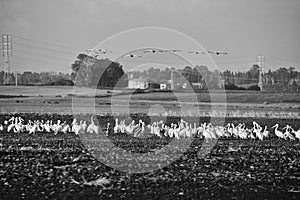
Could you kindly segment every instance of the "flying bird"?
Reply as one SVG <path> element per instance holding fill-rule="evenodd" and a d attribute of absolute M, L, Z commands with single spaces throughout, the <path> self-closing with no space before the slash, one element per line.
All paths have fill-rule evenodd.
<path fill-rule="evenodd" d="M 112 53 L 112 51 L 103 49 L 95 49 L 95 52 L 98 53 L 104 54 L 111 53 Z"/>
<path fill-rule="evenodd" d="M 155 53 L 160 52 L 160 53 L 164 52 L 168 52 L 172 51 L 173 52 L 178 51 L 182 52 L 179 50 L 160 50 L 162 49 L 158 50 L 154 49 L 148 49 L 150 50 L 145 50 L 144 53 Z"/>
<path fill-rule="evenodd" d="M 175 49 L 171 49 L 167 51 L 171 52 L 175 52 L 173 53 L 178 52 L 183 52 L 181 50 Z"/>
<path fill-rule="evenodd" d="M 144 53 L 156 53 L 157 51 L 158 50 L 150 49 L 149 50 L 145 50 Z"/>
<path fill-rule="evenodd" d="M 126 58 L 127 57 L 132 58 L 140 58 L 141 56 L 140 55 L 132 54 L 127 54 L 121 57 Z"/>
<path fill-rule="evenodd" d="M 205 54 L 205 52 L 199 51 L 188 51 L 188 53 L 195 54 Z"/>
<path fill-rule="evenodd" d="M 88 53 L 93 53 L 94 51 L 94 49 L 88 49 L 87 48 L 86 53 L 90 54 Z"/>
<path fill-rule="evenodd" d="M 87 49 L 86 52 L 89 56 L 92 56 L 96 58 L 99 56 L 101 55 L 99 54 L 106 54 L 111 53 L 113 52 L 108 50 L 102 49 Z"/>
<path fill-rule="evenodd" d="M 226 55 L 229 53 L 225 52 L 217 51 L 212 51 L 208 50 L 208 53 L 218 55 Z"/>

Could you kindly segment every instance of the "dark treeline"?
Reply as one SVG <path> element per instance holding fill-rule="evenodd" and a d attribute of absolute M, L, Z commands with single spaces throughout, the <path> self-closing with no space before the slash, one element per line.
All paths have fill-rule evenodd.
<path fill-rule="evenodd" d="M 205 66 L 198 66 L 198 65 L 193 68 L 189 66 L 185 66 L 182 70 L 175 70 L 175 68 L 161 68 L 163 69 L 155 68 L 149 68 L 148 70 L 140 71 L 133 71 L 127 72 L 128 76 L 132 79 L 143 77 L 146 77 L 152 80 L 156 83 L 165 83 L 170 82 L 172 70 L 173 71 L 174 89 L 182 89 L 182 86 L 189 81 L 189 85 L 196 87 L 194 83 L 199 83 L 197 86 L 198 89 L 222 89 L 222 79 L 219 71 L 212 72 Z"/>
<path fill-rule="evenodd" d="M 300 72 L 296 71 L 294 67 L 284 68 L 286 67 L 282 67 L 274 71 L 270 70 L 267 72 L 262 74 L 262 81 L 264 90 L 269 91 L 293 91 L 295 92 L 300 91 Z M 223 76 L 226 85 L 235 85 L 240 87 L 244 87 L 244 88 L 253 86 L 258 84 L 259 80 L 259 65 L 253 65 L 250 70 L 242 72 L 238 71 L 239 72 L 234 72 L 227 70 L 222 73 L 222 78 Z"/>
<path fill-rule="evenodd" d="M 41 73 L 27 71 L 19 74 L 9 74 L 9 81 L 11 85 L 15 84 L 17 78 L 18 85 L 72 85 L 103 88 L 104 87 L 127 87 L 129 80 L 144 78 L 149 79 L 156 83 L 171 83 L 171 76 L 173 70 L 174 89 L 183 88 L 184 84 L 188 81 L 192 87 L 205 90 L 210 89 L 220 89 L 255 90 L 260 90 L 259 83 L 260 69 L 258 65 L 253 65 L 249 70 L 243 71 L 232 71 L 228 70 L 221 72 L 217 70 L 211 71 L 205 66 L 196 65 L 195 67 L 186 66 L 179 70 L 175 70 L 175 68 L 152 68 L 142 71 L 130 71 L 125 74 L 123 66 L 116 62 L 111 61 L 108 59 L 99 59 L 83 54 L 79 54 L 71 67 L 72 71 L 71 75 L 67 73 L 47 72 L 39 72 Z M 282 67 L 274 71 L 270 70 L 262 74 L 263 89 L 267 91 L 300 91 L 300 73 L 292 67 L 287 68 Z M 0 72 L 0 84 L 4 83 L 4 71 Z"/>
<path fill-rule="evenodd" d="M 175 82 L 179 82 L 182 83 L 182 78 L 189 81 L 191 83 L 200 83 L 203 90 L 204 89 L 221 89 L 223 86 L 226 89 L 231 89 L 244 90 L 248 89 L 253 90 L 259 90 L 258 86 L 259 80 L 259 65 L 253 65 L 249 70 L 245 71 L 233 71 L 227 70 L 222 72 L 216 71 L 211 71 L 205 66 L 195 66 L 194 68 L 187 66 L 182 70 L 176 70 L 176 74 L 181 74 L 182 76 L 175 75 Z M 293 67 L 288 68 L 282 67 L 274 71 L 270 70 L 266 73 L 262 73 L 262 81 L 264 90 L 271 91 L 300 91 L 300 72 L 296 71 Z M 142 77 L 147 77 L 154 81 L 159 83 L 164 82 L 171 79 L 171 68 L 166 68 L 162 69 L 156 68 L 152 68 L 142 71 L 132 71 L 127 73 L 131 79 Z"/>
<path fill-rule="evenodd" d="M 10 86 L 11 85 L 15 85 L 17 80 L 17 84 L 20 85 L 69 85 L 69 86 L 73 85 L 73 83 L 70 79 L 70 74 L 66 73 L 58 72 L 39 72 L 24 71 L 26 72 L 16 74 L 14 73 L 9 73 L 8 77 Z M 3 85 L 4 83 L 4 73 L 2 70 L 0 73 L 0 84 Z"/>

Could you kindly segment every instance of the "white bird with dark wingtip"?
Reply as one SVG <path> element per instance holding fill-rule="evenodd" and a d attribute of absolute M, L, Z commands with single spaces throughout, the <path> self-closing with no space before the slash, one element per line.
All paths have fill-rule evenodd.
<path fill-rule="evenodd" d="M 264 137 L 265 138 L 269 138 L 269 130 L 268 132 L 267 127 L 266 125 L 262 133 Z"/>
<path fill-rule="evenodd" d="M 183 52 L 181 50 L 177 49 L 170 49 L 167 51 L 175 53 L 178 52 Z"/>
<path fill-rule="evenodd" d="M 104 49 L 97 48 L 99 49 L 95 49 L 95 53 L 101 54 L 105 54 L 112 53 L 112 51 Z"/>
<path fill-rule="evenodd" d="M 86 53 L 91 54 L 92 53 L 99 54 L 103 54 L 112 53 L 112 51 L 104 49 L 96 48 L 94 49 L 88 49 L 87 48 Z"/>
<path fill-rule="evenodd" d="M 194 54 L 198 54 L 196 55 L 201 54 L 203 54 L 201 55 L 205 54 L 205 52 L 199 51 L 189 51 L 186 53 Z"/>
<path fill-rule="evenodd" d="M 292 130 L 292 127 L 290 125 L 286 125 L 284 129 L 283 127 L 283 130 L 286 130 L 284 134 L 284 138 L 286 139 L 295 140 L 295 139 L 292 134 L 291 134 L 289 130 Z"/>
<path fill-rule="evenodd" d="M 99 126 L 97 126 L 93 120 L 93 117 L 91 117 L 91 123 L 87 128 L 87 133 L 94 133 L 99 134 Z"/>
<path fill-rule="evenodd" d="M 296 138 L 299 139 L 300 142 L 300 129 L 297 131 L 296 132 L 293 128 L 292 131 L 292 133 L 294 133 Z"/>
<path fill-rule="evenodd" d="M 229 53 L 225 52 L 217 51 L 212 51 L 208 50 L 207 52 L 211 54 L 220 55 L 226 55 Z"/>
<path fill-rule="evenodd" d="M 280 131 L 278 130 L 279 124 L 275 124 L 272 128 L 275 128 L 275 132 L 274 130 L 275 135 L 279 138 L 284 139 L 284 134 Z"/>
<path fill-rule="evenodd" d="M 121 132 L 121 124 L 120 126 L 119 122 L 117 117 L 115 120 L 115 125 L 113 129 L 114 131 L 114 133 L 118 133 Z"/>
<path fill-rule="evenodd" d="M 150 50 L 145 50 L 144 53 L 156 53 L 158 51 L 154 49 L 148 49 Z"/>
<path fill-rule="evenodd" d="M 141 58 L 141 56 L 140 55 L 132 54 L 127 54 L 121 57 L 126 58 L 128 57 L 131 58 Z"/>

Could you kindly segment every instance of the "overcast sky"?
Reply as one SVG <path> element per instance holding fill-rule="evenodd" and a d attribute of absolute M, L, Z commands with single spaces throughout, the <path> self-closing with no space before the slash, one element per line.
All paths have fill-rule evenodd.
<path fill-rule="evenodd" d="M 0 0 L 0 34 L 13 34 L 13 53 L 11 71 L 18 71 L 32 70 L 39 71 L 70 71 L 70 66 L 76 57 L 77 53 L 86 49 L 92 48 L 110 36 L 129 29 L 141 27 L 162 27 L 176 30 L 190 36 L 208 50 L 218 50 L 228 52 L 228 56 L 211 56 L 220 69 L 247 70 L 255 61 L 257 55 L 262 54 L 266 56 L 266 69 L 275 69 L 281 66 L 294 67 L 300 71 L 300 0 L 294 0 L 188 0 L 184 1 L 172 0 L 62 0 Z M 1 56 L 0 65 L 2 71 L 4 64 L 4 60 Z M 167 39 L 157 37 L 157 42 Z"/>

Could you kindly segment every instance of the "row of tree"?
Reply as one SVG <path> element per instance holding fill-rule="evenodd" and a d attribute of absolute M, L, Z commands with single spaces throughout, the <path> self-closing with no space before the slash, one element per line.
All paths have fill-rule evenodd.
<path fill-rule="evenodd" d="M 286 67 L 282 67 L 274 71 L 270 70 L 266 73 L 262 73 L 262 79 L 265 84 L 270 85 L 274 84 L 283 85 L 287 86 L 290 82 L 300 78 L 300 72 L 296 71 L 294 67 L 284 68 Z M 250 69 L 250 70 L 243 72 L 237 71 L 239 72 L 233 72 L 229 70 L 227 70 L 222 73 L 222 77 L 224 77 L 225 83 L 232 84 L 238 84 L 236 85 L 244 84 L 248 84 L 257 83 L 259 79 L 259 73 L 260 69 L 258 65 L 253 65 Z"/>
<path fill-rule="evenodd" d="M 70 79 L 70 74 L 66 73 L 58 72 L 60 73 L 54 72 L 43 72 L 37 73 L 39 72 L 24 71 L 26 72 L 16 74 L 14 73 L 10 73 L 8 74 L 9 84 L 14 85 L 17 83 L 19 85 L 73 85 L 73 83 Z M 0 84 L 4 84 L 4 71 L 0 71 Z"/>
<path fill-rule="evenodd" d="M 165 83 L 170 80 L 173 72 L 173 79 L 176 89 L 181 85 L 189 83 L 189 85 L 193 85 L 198 84 L 197 88 L 202 89 L 221 89 L 223 84 L 221 74 L 218 70 L 212 71 L 209 70 L 208 67 L 201 65 L 201 66 L 197 65 L 194 67 L 186 66 L 182 69 L 168 68 L 149 68 L 148 70 L 140 71 L 134 71 L 128 72 L 128 76 L 131 78 L 147 77 L 157 83 Z"/>
<path fill-rule="evenodd" d="M 225 85 L 225 89 L 240 89 L 249 87 L 257 89 L 254 85 L 258 85 L 260 73 L 260 69 L 258 65 L 253 65 L 248 71 L 239 71 L 235 72 L 228 70 L 221 72 L 217 70 L 211 72 L 206 66 L 202 66 L 197 65 L 193 67 L 187 65 L 180 70 L 175 70 L 175 68 L 152 68 L 142 71 L 130 71 L 125 74 L 123 67 L 120 63 L 111 61 L 108 59 L 99 59 L 83 54 L 79 54 L 71 67 L 73 73 L 69 74 L 68 73 L 42 72 L 40 73 L 27 71 L 20 74 L 9 74 L 10 84 L 15 84 L 16 80 L 19 85 L 73 85 L 74 82 L 77 86 L 96 87 L 100 88 L 107 87 L 127 87 L 129 79 L 131 80 L 137 78 L 146 77 L 156 83 L 170 83 L 171 78 L 173 80 L 175 85 L 183 85 L 188 82 L 192 85 L 196 85 L 202 89 L 222 89 Z M 282 67 L 274 71 L 269 70 L 267 73 L 263 73 L 262 80 L 265 88 L 270 89 L 285 90 L 290 88 L 291 86 L 298 91 L 300 86 L 300 73 L 291 67 L 289 68 Z M 3 84 L 4 73 L 3 70 L 0 74 L 0 84 Z"/>
<path fill-rule="evenodd" d="M 204 89 L 210 88 L 211 89 L 219 89 L 223 86 L 227 89 L 244 89 L 259 90 L 258 86 L 260 73 L 260 69 L 258 65 L 254 65 L 247 71 L 239 71 L 235 72 L 228 70 L 221 72 L 217 70 L 211 71 L 205 66 L 195 66 L 194 68 L 187 66 L 182 70 L 175 70 L 175 68 L 156 69 L 152 68 L 144 71 L 136 71 L 128 72 L 129 78 L 148 77 L 157 82 L 164 82 L 171 79 L 171 72 L 173 69 L 176 73 L 174 74 L 179 74 L 184 77 L 184 79 L 191 83 L 201 83 Z M 294 67 L 287 68 L 283 67 L 274 71 L 270 70 L 266 73 L 262 73 L 262 82 L 265 90 L 290 90 L 290 89 L 298 91 L 300 86 L 300 72 L 296 71 Z M 181 83 L 180 76 L 174 76 L 175 82 L 179 80 Z"/>

